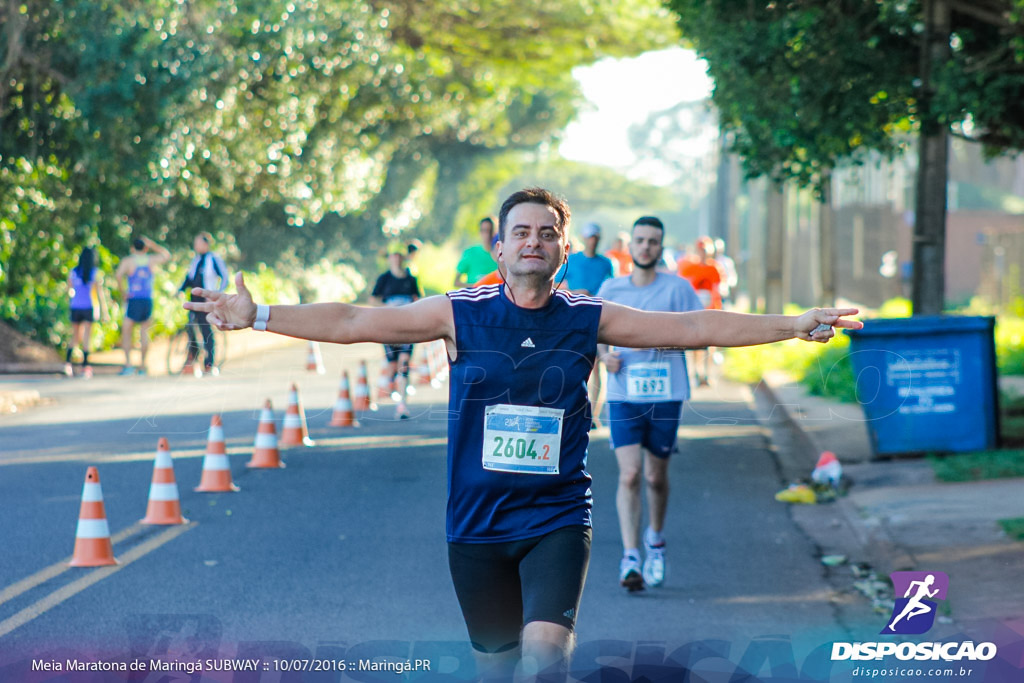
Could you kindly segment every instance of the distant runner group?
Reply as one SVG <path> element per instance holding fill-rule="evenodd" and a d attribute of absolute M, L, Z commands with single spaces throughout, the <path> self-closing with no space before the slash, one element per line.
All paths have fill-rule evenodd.
<path fill-rule="evenodd" d="M 169 250 L 147 237 L 143 236 L 132 240 L 129 254 L 121 260 L 114 274 L 121 295 L 124 318 L 122 323 L 121 344 L 125 360 L 120 375 L 147 375 L 147 361 L 154 308 L 154 285 L 157 269 L 172 259 Z M 69 377 L 74 375 L 73 357 L 76 350 L 81 347 L 83 377 L 92 378 L 93 371 L 90 361 L 92 327 L 98 308 L 102 322 L 109 319 L 108 306 L 102 285 L 103 281 L 96 248 L 82 247 L 77 265 L 70 274 L 68 281 L 72 329 L 72 339 L 66 350 L 64 373 Z M 195 286 L 224 292 L 230 280 L 228 268 L 221 256 L 210 250 L 214 240 L 209 232 L 199 232 L 193 242 L 195 254 L 178 291 L 186 293 L 193 301 L 203 301 L 191 293 Z M 190 312 L 187 332 L 189 340 L 185 373 L 190 375 L 200 353 L 200 340 L 205 353 L 202 371 L 209 375 L 217 375 L 215 338 L 203 312 Z M 139 329 L 139 365 L 133 365 L 132 360 L 136 325 Z"/>

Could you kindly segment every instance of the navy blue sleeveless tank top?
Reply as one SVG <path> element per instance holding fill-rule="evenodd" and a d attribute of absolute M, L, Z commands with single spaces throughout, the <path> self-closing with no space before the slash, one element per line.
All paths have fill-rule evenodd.
<path fill-rule="evenodd" d="M 503 285 L 493 285 L 448 292 L 453 307 L 457 356 L 451 365 L 449 414 L 447 535 L 449 542 L 466 543 L 504 542 L 536 537 L 569 525 L 591 525 L 592 495 L 586 465 L 591 415 L 586 384 L 595 360 L 598 327 L 602 308 L 600 299 L 557 291 L 543 309 L 518 308 L 503 292 Z"/>

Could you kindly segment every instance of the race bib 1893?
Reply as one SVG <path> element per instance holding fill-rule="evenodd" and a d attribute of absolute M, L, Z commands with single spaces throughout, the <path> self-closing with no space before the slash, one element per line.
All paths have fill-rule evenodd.
<path fill-rule="evenodd" d="M 627 397 L 631 399 L 653 399 L 666 401 L 671 399 L 671 371 L 669 363 L 663 362 L 651 362 L 630 364 L 626 369 Z"/>

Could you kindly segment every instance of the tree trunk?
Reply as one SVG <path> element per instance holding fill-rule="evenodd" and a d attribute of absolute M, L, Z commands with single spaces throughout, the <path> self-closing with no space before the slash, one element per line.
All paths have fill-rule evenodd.
<path fill-rule="evenodd" d="M 767 198 L 765 187 L 769 181 L 763 178 L 747 181 L 746 188 L 748 199 L 748 207 L 746 219 L 746 243 L 742 260 L 744 271 L 745 288 L 750 304 L 750 312 L 762 311 L 764 302 L 764 262 L 763 258 L 766 226 L 764 205 Z"/>
<path fill-rule="evenodd" d="M 834 231 L 835 217 L 831 199 L 832 191 L 832 179 L 830 175 L 822 179 L 821 194 L 819 205 L 819 242 L 820 292 L 819 305 L 823 307 L 831 307 L 836 305 L 836 271 L 835 264 L 836 260 Z"/>
<path fill-rule="evenodd" d="M 732 163 L 733 159 L 727 148 L 725 133 L 720 133 L 718 140 L 718 161 L 715 190 L 711 222 L 710 237 L 725 240 L 729 239 L 729 228 L 730 216 L 733 212 L 732 193 Z"/>
<path fill-rule="evenodd" d="M 766 190 L 766 209 L 765 270 L 765 313 L 782 313 L 786 302 L 786 295 L 784 283 L 786 233 L 785 229 L 786 199 L 784 185 L 769 181 Z"/>
<path fill-rule="evenodd" d="M 912 305 L 914 314 L 932 315 L 942 313 L 944 306 L 945 284 L 945 246 L 949 137 L 948 123 L 938 120 L 929 109 L 933 92 L 931 77 L 933 68 L 949 56 L 949 8 L 947 0 L 928 0 L 924 3 L 925 21 L 925 40 L 922 51 L 921 67 L 922 83 L 921 110 L 923 114 L 919 139 L 913 255 Z"/>

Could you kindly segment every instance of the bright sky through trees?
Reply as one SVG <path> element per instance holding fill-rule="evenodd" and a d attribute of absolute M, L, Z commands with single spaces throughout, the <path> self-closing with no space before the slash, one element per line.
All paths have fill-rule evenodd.
<path fill-rule="evenodd" d="M 559 152 L 567 159 L 609 166 L 621 170 L 628 170 L 639 162 L 627 141 L 629 125 L 644 122 L 650 113 L 670 108 L 679 102 L 701 100 L 710 96 L 712 82 L 706 73 L 707 63 L 697 58 L 695 52 L 681 48 L 673 48 L 643 54 L 634 58 L 601 60 L 591 66 L 577 68 L 573 71 L 589 104 L 566 129 Z M 649 181 L 663 184 L 671 179 L 662 177 L 643 177 Z"/>

